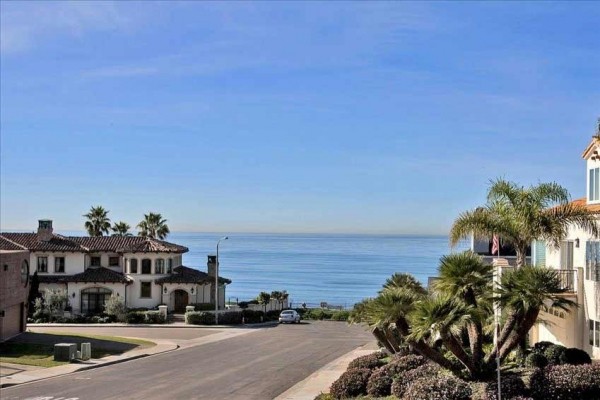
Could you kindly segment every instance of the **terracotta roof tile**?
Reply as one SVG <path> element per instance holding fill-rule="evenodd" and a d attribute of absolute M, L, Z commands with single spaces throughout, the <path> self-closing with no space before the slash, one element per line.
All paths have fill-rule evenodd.
<path fill-rule="evenodd" d="M 587 200 L 584 196 L 584 198 L 577 199 L 571 202 L 571 204 L 576 205 L 583 206 L 593 213 L 600 213 L 600 204 L 587 204 Z"/>
<path fill-rule="evenodd" d="M 21 250 L 27 250 L 27 248 L 2 236 L 0 236 L 0 250 L 6 250 L 10 251 Z"/>
<path fill-rule="evenodd" d="M 65 282 L 92 282 L 115 283 L 123 283 L 128 284 L 132 282 L 129 278 L 122 273 L 111 270 L 107 268 L 101 267 L 89 267 L 83 272 L 75 275 L 65 276 Z"/>
<path fill-rule="evenodd" d="M 173 273 L 174 274 L 155 280 L 155 283 L 159 284 L 168 283 L 209 283 L 214 282 L 214 277 L 209 276 L 207 273 L 198 270 L 183 266 L 181 266 L 174 268 Z M 226 279 L 228 278 L 219 277 L 219 283 L 230 284 L 232 280 Z"/>
<path fill-rule="evenodd" d="M 1 248 L 4 249 L 5 242 L 15 244 L 23 247 L 31 251 L 60 251 L 91 252 L 153 252 L 184 253 L 188 251 L 187 247 L 160 240 L 147 238 L 136 236 L 124 237 L 114 236 L 92 237 L 66 237 L 59 235 L 53 235 L 50 241 L 41 241 L 36 233 L 1 233 L 0 238 L 3 239 L 0 243 Z"/>

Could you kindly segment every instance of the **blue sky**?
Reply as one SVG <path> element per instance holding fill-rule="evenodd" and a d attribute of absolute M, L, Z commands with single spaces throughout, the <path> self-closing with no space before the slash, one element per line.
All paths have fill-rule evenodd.
<path fill-rule="evenodd" d="M 163 213 L 173 231 L 407 233 L 446 233 L 458 213 L 483 203 L 489 179 L 502 176 L 526 185 L 555 180 L 569 189 L 575 198 L 585 195 L 585 164 L 580 157 L 600 116 L 600 5 L 592 3 L 506 2 L 365 3 L 136 2 L 1 2 L 1 221 L 1 229 L 35 229 L 38 218 L 52 218 L 57 230 L 82 229 L 84 212 L 98 203 L 110 210 L 110 218 L 136 225 L 148 210 Z"/>

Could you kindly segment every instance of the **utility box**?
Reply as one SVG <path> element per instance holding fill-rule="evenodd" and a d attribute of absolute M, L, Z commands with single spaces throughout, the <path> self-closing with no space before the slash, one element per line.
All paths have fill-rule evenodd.
<path fill-rule="evenodd" d="M 59 343 L 54 345 L 54 361 L 66 361 L 70 362 L 76 358 L 77 350 L 77 345 L 74 343 Z"/>
<path fill-rule="evenodd" d="M 83 360 L 85 361 L 90 359 L 91 357 L 91 343 L 81 343 L 81 360 Z"/>

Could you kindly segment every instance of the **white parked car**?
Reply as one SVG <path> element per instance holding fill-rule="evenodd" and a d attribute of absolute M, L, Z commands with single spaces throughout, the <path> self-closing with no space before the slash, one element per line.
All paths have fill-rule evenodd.
<path fill-rule="evenodd" d="M 283 310 L 280 315 L 279 318 L 279 323 L 285 323 L 283 322 L 292 323 L 299 323 L 301 318 L 299 314 L 294 310 Z"/>

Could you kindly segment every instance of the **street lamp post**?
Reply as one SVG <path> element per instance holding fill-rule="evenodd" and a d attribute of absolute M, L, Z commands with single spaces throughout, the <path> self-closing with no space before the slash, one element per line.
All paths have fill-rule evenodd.
<path fill-rule="evenodd" d="M 222 240 L 227 240 L 229 236 L 225 236 L 218 240 L 216 248 L 216 257 L 215 278 L 215 324 L 218 325 L 218 287 L 219 265 L 219 245 Z"/>

